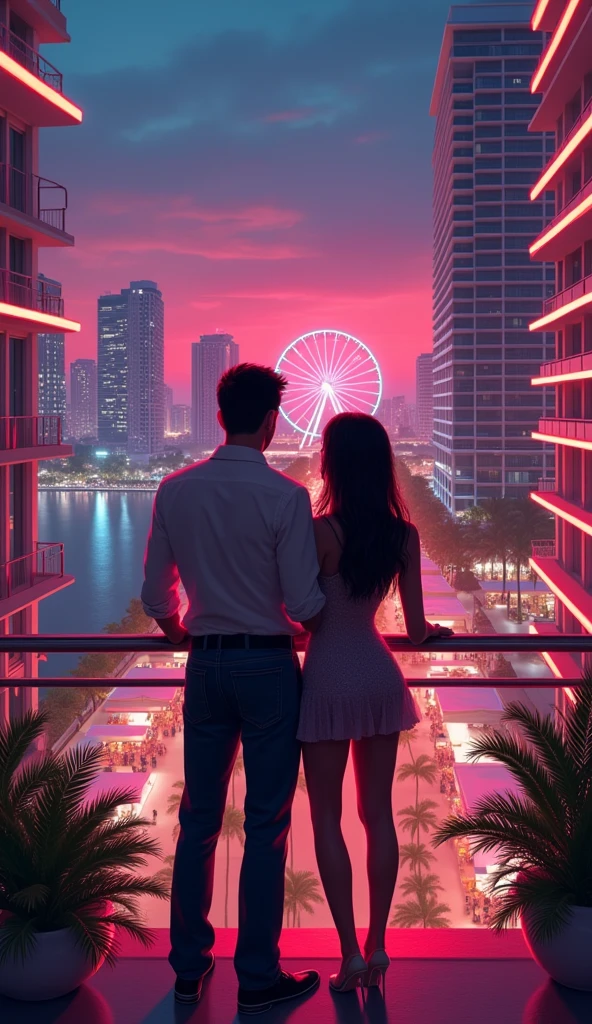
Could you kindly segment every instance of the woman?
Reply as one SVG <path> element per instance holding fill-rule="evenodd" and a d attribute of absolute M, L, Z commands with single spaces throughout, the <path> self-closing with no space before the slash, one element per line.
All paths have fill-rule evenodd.
<path fill-rule="evenodd" d="M 425 622 L 420 570 L 420 543 L 416 528 L 410 523 L 396 483 L 393 454 L 387 433 L 375 418 L 354 412 L 334 416 L 324 431 L 321 470 L 324 486 L 318 503 L 315 529 L 320 569 L 320 584 L 327 598 L 322 623 L 310 639 L 304 665 L 304 687 L 299 729 L 320 875 L 341 943 L 342 966 L 329 982 L 335 991 L 347 991 L 360 984 L 378 985 L 390 962 L 385 950 L 385 933 L 398 870 L 398 846 L 392 812 L 392 787 L 400 731 L 412 728 L 421 718 L 419 710 L 374 622 L 379 605 L 398 585 L 409 639 L 416 645 L 430 637 L 451 635 L 451 630 Z M 341 829 L 342 785 L 351 744 L 356 782 L 358 811 L 367 836 L 367 863 L 370 898 L 370 922 L 363 956 L 356 937 L 353 908 L 351 864 Z"/>

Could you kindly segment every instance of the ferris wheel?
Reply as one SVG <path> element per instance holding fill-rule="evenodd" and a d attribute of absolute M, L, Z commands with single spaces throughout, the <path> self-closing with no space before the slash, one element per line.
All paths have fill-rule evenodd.
<path fill-rule="evenodd" d="M 279 358 L 276 369 L 286 377 L 288 384 L 281 406 L 281 412 L 290 425 L 302 435 L 301 448 L 320 437 L 324 424 L 331 416 L 343 412 L 362 412 L 374 415 L 379 405 L 382 392 L 382 379 L 377 361 L 365 344 L 347 333 L 333 330 L 319 330 L 302 335 L 290 344 Z"/>

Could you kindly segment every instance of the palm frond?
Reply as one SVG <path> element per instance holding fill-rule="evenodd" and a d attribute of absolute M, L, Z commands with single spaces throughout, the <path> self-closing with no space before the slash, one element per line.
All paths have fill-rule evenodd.
<path fill-rule="evenodd" d="M 4 802 L 8 795 L 14 774 L 35 741 L 41 737 L 48 720 L 48 716 L 44 711 L 33 710 L 28 712 L 20 718 L 11 721 L 0 729 L 0 801 Z"/>
<path fill-rule="evenodd" d="M 538 710 L 531 710 L 518 701 L 508 705 L 502 717 L 502 721 L 510 722 L 520 727 L 533 749 L 533 755 L 537 758 L 548 774 L 558 794 L 572 807 L 578 792 L 578 780 L 577 769 L 566 747 L 562 731 L 549 714 L 543 717 Z"/>

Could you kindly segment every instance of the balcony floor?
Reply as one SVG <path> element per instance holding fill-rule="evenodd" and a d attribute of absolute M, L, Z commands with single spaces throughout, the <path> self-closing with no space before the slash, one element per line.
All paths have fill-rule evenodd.
<path fill-rule="evenodd" d="M 333 997 L 327 988 L 328 976 L 337 969 L 336 961 L 327 960 L 283 961 L 289 971 L 315 966 L 321 973 L 321 989 L 310 997 L 260 1016 L 270 1024 L 289 1021 L 293 1024 L 420 1024 L 431 1021 L 437 1024 L 457 1024 L 461 1022 L 485 1024 L 584 1024 L 592 1019 L 592 995 L 566 990 L 549 981 L 539 967 L 529 960 L 488 959 L 484 960 L 400 959 L 394 962 L 387 977 L 386 1002 L 375 989 L 369 996 L 365 1009 L 356 993 Z M 236 982 L 231 959 L 219 959 L 212 979 L 206 984 L 201 1004 L 195 1008 L 176 1007 L 172 995 L 174 976 L 165 959 L 121 959 L 114 970 L 103 968 L 96 978 L 72 996 L 42 1004 L 22 1004 L 0 998 L 0 1014 L 3 1024 L 136 1024 L 229 1024 L 248 1019 L 236 1014 Z"/>

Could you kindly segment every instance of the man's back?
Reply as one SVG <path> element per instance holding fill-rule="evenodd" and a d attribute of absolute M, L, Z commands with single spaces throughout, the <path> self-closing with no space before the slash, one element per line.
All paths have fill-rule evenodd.
<path fill-rule="evenodd" d="M 163 480 L 156 499 L 154 520 L 146 558 L 146 580 L 142 594 L 145 610 L 156 618 L 166 618 L 178 609 L 176 565 L 190 604 L 184 622 L 191 635 L 248 633 L 262 635 L 298 632 L 292 622 L 306 620 L 319 609 L 318 572 L 312 533 L 309 493 L 294 481 L 270 468 L 261 452 L 242 446 L 221 446 L 211 458 L 182 470 Z M 166 606 L 162 602 L 163 591 L 167 594 Z"/>

